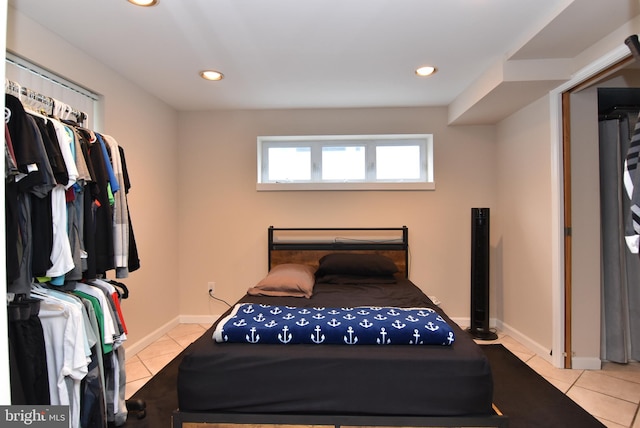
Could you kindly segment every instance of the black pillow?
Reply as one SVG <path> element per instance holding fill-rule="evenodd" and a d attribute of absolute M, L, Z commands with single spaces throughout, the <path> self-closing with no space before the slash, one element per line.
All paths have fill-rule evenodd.
<path fill-rule="evenodd" d="M 319 262 L 319 266 L 316 272 L 316 277 L 332 274 L 338 274 L 368 276 L 385 276 L 392 275 L 399 271 L 394 262 L 388 257 L 376 254 L 335 253 L 331 253 L 322 257 Z"/>
<path fill-rule="evenodd" d="M 389 284 L 397 284 L 397 278 L 392 275 L 386 275 L 366 276 L 358 275 L 336 274 L 328 274 L 322 276 L 316 277 L 316 283 L 348 285 L 366 285 Z"/>

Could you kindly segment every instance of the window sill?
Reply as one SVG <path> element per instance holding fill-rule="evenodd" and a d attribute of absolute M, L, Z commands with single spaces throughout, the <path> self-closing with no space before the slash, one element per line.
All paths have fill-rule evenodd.
<path fill-rule="evenodd" d="M 435 190 L 435 182 L 426 183 L 422 182 L 413 182 L 409 183 L 256 183 L 256 191 L 426 191 Z"/>

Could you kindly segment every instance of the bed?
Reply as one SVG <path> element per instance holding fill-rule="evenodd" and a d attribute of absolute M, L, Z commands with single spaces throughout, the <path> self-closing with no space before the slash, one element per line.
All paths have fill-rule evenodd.
<path fill-rule="evenodd" d="M 178 408 L 173 415 L 173 426 L 187 428 L 243 424 L 264 426 L 287 425 L 344 426 L 487 426 L 508 427 L 508 420 L 492 403 L 493 386 L 490 366 L 481 348 L 414 284 L 408 279 L 409 265 L 408 228 L 269 228 L 268 232 L 268 254 L 269 274 L 243 297 L 186 350 L 178 372 Z M 264 343 L 268 331 L 237 333 L 238 342 L 231 341 L 233 325 L 243 325 L 246 317 L 241 311 L 260 309 L 266 314 L 280 312 L 307 313 L 308 320 L 321 309 L 333 313 L 343 310 L 366 313 L 363 308 L 396 312 L 415 311 L 426 316 L 435 316 L 442 327 L 439 338 L 428 341 L 424 329 L 405 345 L 394 337 L 393 347 L 365 343 L 364 338 L 357 344 L 357 333 L 340 333 L 335 343 L 319 345 L 320 331 L 295 335 L 312 339 L 292 345 L 287 329 L 274 334 L 274 343 Z M 278 277 L 278 272 L 291 273 L 290 268 L 311 270 L 314 280 L 312 290 L 296 289 L 302 295 L 271 287 L 267 279 Z M 422 323 L 429 330 L 438 330 L 430 320 Z M 391 344 L 388 336 L 382 335 L 382 344 Z M 344 321 L 340 313 L 331 322 Z"/>

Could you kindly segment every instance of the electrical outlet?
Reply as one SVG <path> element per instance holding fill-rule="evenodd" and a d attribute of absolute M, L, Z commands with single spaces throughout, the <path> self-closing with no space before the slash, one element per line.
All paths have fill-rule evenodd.
<path fill-rule="evenodd" d="M 207 287 L 207 293 L 210 294 L 215 294 L 215 282 L 208 282 Z"/>

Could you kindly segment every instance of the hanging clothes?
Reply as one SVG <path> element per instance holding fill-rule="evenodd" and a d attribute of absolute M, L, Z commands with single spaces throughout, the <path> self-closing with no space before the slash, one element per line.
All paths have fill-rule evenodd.
<path fill-rule="evenodd" d="M 108 152 L 116 185 L 111 187 L 114 196 L 113 213 L 114 253 L 114 262 L 117 278 L 125 278 L 128 276 L 129 236 L 129 221 L 127 209 L 127 203 L 124 186 L 124 175 L 119 146 L 116 140 L 112 137 L 104 134 L 103 139 Z"/>
<path fill-rule="evenodd" d="M 12 302 L 8 307 L 8 328 L 11 376 L 11 404 L 18 405 L 51 404 L 50 398 L 44 334 L 41 322 L 39 317 L 40 301 L 36 299 L 25 299 L 20 301 Z"/>
<path fill-rule="evenodd" d="M 46 289 L 33 289 L 31 295 L 40 297 L 43 301 L 39 314 L 43 327 L 50 388 L 51 405 L 69 405 L 71 427 L 79 427 L 80 405 L 80 385 L 82 380 L 88 372 L 88 364 L 87 359 L 90 355 L 90 349 L 84 316 L 84 308 L 80 301 L 60 292 Z"/>
<path fill-rule="evenodd" d="M 91 188 L 91 196 L 89 209 L 85 211 L 85 222 L 93 223 L 91 228 L 85 226 L 85 244 L 93 246 L 93 251 L 88 251 L 88 267 L 85 277 L 89 279 L 95 279 L 98 273 L 106 272 L 114 268 L 113 234 L 112 229 L 113 220 L 111 208 L 112 204 L 108 167 L 109 161 L 105 155 L 95 132 L 80 128 L 79 133 L 82 137 L 89 157 L 88 161 L 93 167 L 92 177 L 94 184 Z M 85 201 L 86 205 L 90 201 Z"/>
<path fill-rule="evenodd" d="M 124 397 L 126 381 L 124 347 L 127 331 L 120 302 L 122 294 L 113 284 L 102 279 L 112 270 L 116 278 L 123 278 L 140 267 L 126 196 L 131 186 L 124 158 L 124 151 L 113 137 L 82 128 L 70 119 L 83 117 L 70 107 L 16 85 L 7 83 L 5 125 L 5 195 L 7 290 L 13 301 L 8 304 L 10 319 L 9 327 L 11 390 L 13 403 L 68 405 L 70 410 L 70 428 L 105 428 L 109 425 L 122 426 L 128 414 Z M 37 304 L 37 311 L 25 311 L 31 304 Z"/>
<path fill-rule="evenodd" d="M 638 170 L 638 166 L 640 159 L 640 120 L 636 122 L 626 155 L 624 162 L 624 172 L 623 177 L 624 187 L 631 202 L 630 210 L 625 231 L 627 244 L 631 252 L 637 254 L 640 249 L 640 174 Z"/>
<path fill-rule="evenodd" d="M 125 278 L 131 272 L 139 268 L 139 259 L 134 240 L 127 195 L 131 186 L 124 160 L 124 151 L 113 136 L 97 133 L 35 113 L 24 110 L 19 100 L 10 94 L 5 94 L 10 111 L 7 132 L 11 145 L 5 144 L 6 154 L 15 152 L 16 175 L 7 177 L 9 220 L 20 225 L 17 230 L 26 230 L 23 236 L 12 235 L 7 243 L 8 252 L 13 258 L 10 282 L 10 292 L 27 292 L 31 276 L 42 277 L 56 285 L 63 285 L 67 275 L 71 274 L 70 280 L 76 281 L 84 277 L 91 279 L 115 269 L 115 278 Z M 15 261 L 20 254 L 23 260 Z M 7 155 L 8 162 L 14 158 Z"/>

